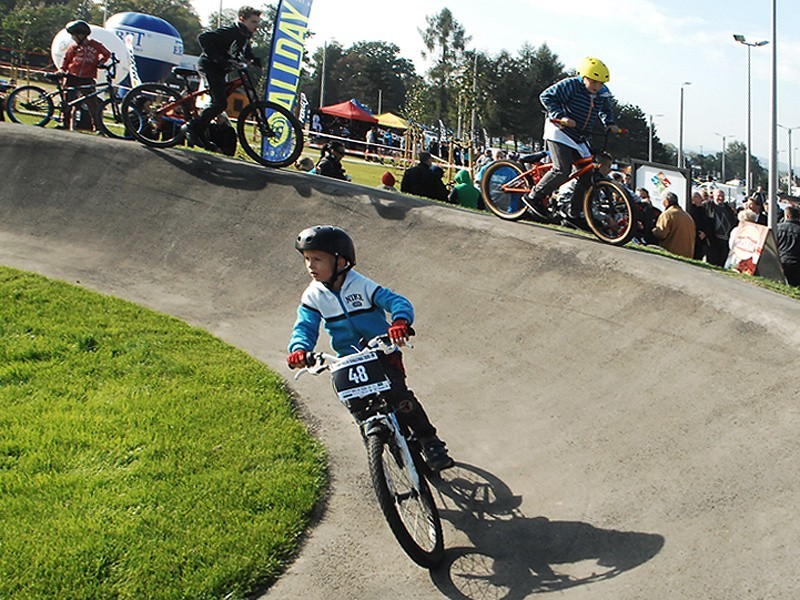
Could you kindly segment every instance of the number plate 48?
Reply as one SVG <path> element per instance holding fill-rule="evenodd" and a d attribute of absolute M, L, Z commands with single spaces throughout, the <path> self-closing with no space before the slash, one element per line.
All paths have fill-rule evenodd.
<path fill-rule="evenodd" d="M 356 398 L 362 398 L 370 395 L 387 391 L 391 389 L 391 385 L 380 364 L 377 354 L 373 353 L 354 355 L 352 358 L 346 358 L 338 363 L 332 370 L 332 379 L 334 388 L 342 401 L 347 401 Z"/>

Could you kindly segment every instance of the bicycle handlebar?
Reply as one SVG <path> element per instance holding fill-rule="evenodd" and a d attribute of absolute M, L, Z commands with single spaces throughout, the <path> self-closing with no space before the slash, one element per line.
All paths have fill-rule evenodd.
<path fill-rule="evenodd" d="M 564 123 L 560 119 L 550 118 L 549 121 L 554 124 L 560 127 L 569 127 Z M 630 133 L 628 129 L 620 128 L 618 126 L 618 131 L 616 132 L 618 135 Z M 609 132 L 611 130 L 606 126 L 606 132 Z"/>
<path fill-rule="evenodd" d="M 397 350 L 399 346 L 391 341 L 387 333 L 373 338 L 367 342 L 364 348 L 352 354 L 342 357 L 337 356 L 323 352 L 306 352 L 306 360 L 307 366 L 302 368 L 295 374 L 294 379 L 296 380 L 305 373 L 309 373 L 317 375 L 344 359 L 357 355 L 377 351 L 389 354 Z M 407 342 L 406 347 L 413 348 L 413 345 Z M 413 327 L 410 335 L 414 335 Z"/>

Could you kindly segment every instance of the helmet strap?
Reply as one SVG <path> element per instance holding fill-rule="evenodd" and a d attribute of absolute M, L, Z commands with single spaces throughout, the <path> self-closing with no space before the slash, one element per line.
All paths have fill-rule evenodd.
<path fill-rule="evenodd" d="M 340 255 L 336 254 L 334 257 L 334 261 L 333 272 L 329 280 L 322 283 L 326 288 L 331 289 L 340 275 L 344 275 L 351 270 L 353 266 L 350 262 L 345 259 L 346 265 L 341 271 L 338 266 L 338 260 Z"/>

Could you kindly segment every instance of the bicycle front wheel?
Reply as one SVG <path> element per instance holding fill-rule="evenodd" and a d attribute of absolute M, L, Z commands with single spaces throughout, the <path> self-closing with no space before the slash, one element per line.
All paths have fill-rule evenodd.
<path fill-rule="evenodd" d="M 413 489 L 411 471 L 416 469 L 415 465 L 404 463 L 398 452 L 393 452 L 390 444 L 378 435 L 371 435 L 366 438 L 371 479 L 379 504 L 392 532 L 402 548 L 415 563 L 427 568 L 433 567 L 440 563 L 444 554 L 443 534 L 440 518 L 432 494 L 424 477 L 418 472 L 420 484 L 418 490 Z"/>
<path fill-rule="evenodd" d="M 134 139 L 134 135 L 126 124 L 121 108 L 121 102 L 117 99 L 109 98 L 104 100 L 99 108 L 99 114 L 96 125 L 98 130 L 108 137 L 129 140 Z M 133 112 L 133 120 L 138 124 L 140 119 L 135 108 L 132 107 Z"/>
<path fill-rule="evenodd" d="M 48 96 L 45 90 L 36 86 L 27 85 L 18 87 L 9 94 L 6 100 L 6 111 L 11 121 L 16 123 L 29 124 L 43 127 L 52 119 L 55 108 L 52 98 Z"/>
<path fill-rule="evenodd" d="M 174 146 L 183 140 L 183 135 L 180 128 L 187 120 L 189 107 L 181 102 L 182 98 L 178 91 L 161 84 L 148 83 L 135 87 L 125 96 L 122 106 L 123 121 L 134 138 L 145 145 L 162 148 Z"/>
<path fill-rule="evenodd" d="M 485 204 L 494 214 L 503 219 L 510 220 L 518 220 L 524 215 L 527 209 L 521 198 L 523 194 L 527 194 L 530 190 L 530 184 L 527 178 L 523 175 L 524 171 L 518 164 L 510 161 L 496 161 L 488 166 L 482 175 L 481 188 Z"/>
<path fill-rule="evenodd" d="M 593 183 L 585 193 L 583 207 L 586 222 L 594 234 L 602 241 L 613 245 L 622 246 L 632 239 L 634 232 L 634 211 L 632 202 L 626 191 L 617 182 L 610 180 L 600 180 Z"/>
<path fill-rule="evenodd" d="M 302 127 L 298 119 L 284 107 L 272 102 L 259 101 L 247 105 L 238 116 L 237 125 L 237 132 L 240 143 L 248 156 L 262 165 L 277 168 L 293 164 L 301 154 L 304 143 Z"/>

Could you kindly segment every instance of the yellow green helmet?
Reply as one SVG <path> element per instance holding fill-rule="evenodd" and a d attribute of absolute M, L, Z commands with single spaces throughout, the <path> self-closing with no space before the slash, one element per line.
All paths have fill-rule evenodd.
<path fill-rule="evenodd" d="M 584 57 L 578 67 L 578 74 L 583 77 L 587 77 L 591 79 L 605 83 L 610 80 L 609 68 L 599 59 L 592 57 Z"/>

